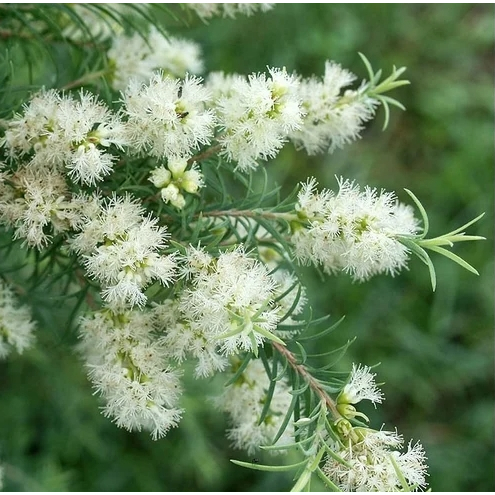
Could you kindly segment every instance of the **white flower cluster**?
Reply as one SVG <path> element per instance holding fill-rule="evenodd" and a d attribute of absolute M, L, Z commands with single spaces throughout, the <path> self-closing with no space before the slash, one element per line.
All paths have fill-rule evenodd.
<path fill-rule="evenodd" d="M 148 84 L 143 84 L 137 81 L 132 80 L 123 94 L 124 107 L 123 112 L 128 118 L 126 125 L 126 136 L 131 149 L 159 158 L 167 158 L 188 157 L 202 145 L 209 145 L 215 123 L 215 117 L 213 111 L 205 107 L 210 97 L 210 93 L 204 86 L 201 79 L 193 76 L 188 76 L 183 80 L 171 78 L 159 72 L 153 75 Z"/>
<path fill-rule="evenodd" d="M 211 376 L 214 372 L 224 370 L 228 363 L 226 357 L 243 351 L 257 352 L 258 347 L 267 339 L 278 339 L 289 338 L 297 332 L 296 327 L 292 331 L 290 327 L 295 323 L 292 316 L 302 313 L 306 299 L 302 287 L 297 302 L 298 284 L 282 269 L 271 276 L 263 264 L 247 255 L 241 247 L 229 252 L 225 252 L 214 258 L 203 250 L 190 247 L 183 262 L 182 274 L 190 282 L 185 290 L 179 294 L 176 300 L 167 300 L 154 308 L 164 330 L 163 342 L 175 360 L 181 362 L 189 355 L 198 361 L 195 371 L 197 377 Z M 276 330 L 280 320 L 289 328 L 282 331 Z M 275 305 L 274 299 L 280 299 Z"/>
<path fill-rule="evenodd" d="M 168 162 L 167 167 L 158 167 L 151 172 L 150 180 L 155 186 L 161 190 L 161 197 L 165 203 L 170 203 L 178 209 L 182 209 L 185 205 L 186 201 L 183 192 L 195 194 L 204 185 L 203 181 L 203 177 L 196 164 L 193 164 L 190 169 L 186 171 L 188 164 L 188 160 L 184 158 L 171 158 Z"/>
<path fill-rule="evenodd" d="M 88 274 L 103 285 L 102 297 L 114 311 L 118 312 L 126 308 L 131 308 L 136 305 L 143 306 L 146 302 L 147 298 L 143 291 L 154 280 L 167 287 L 174 277 L 176 263 L 173 256 L 160 254 L 166 245 L 166 228 L 157 225 L 158 220 L 149 216 L 144 218 L 144 209 L 128 196 L 123 198 L 114 196 L 106 201 L 94 201 L 92 205 L 88 203 L 88 207 L 80 227 L 81 231 L 71 239 L 71 248 L 81 256 Z"/>
<path fill-rule="evenodd" d="M 403 438 L 395 432 L 378 431 L 363 427 L 353 427 L 348 420 L 358 416 L 368 419 L 365 415 L 356 411 L 353 405 L 363 400 L 369 400 L 375 404 L 383 401 L 383 395 L 375 383 L 375 374 L 371 373 L 370 367 L 353 364 L 352 371 L 347 384 L 343 388 L 337 399 L 337 408 L 343 417 L 334 424 L 341 439 L 332 444 L 333 455 L 328 455 L 323 470 L 343 491 L 396 491 L 403 489 L 398 470 L 411 487 L 424 488 L 427 467 L 425 453 L 420 443 L 409 443 L 406 452 L 402 453 L 398 450 L 403 446 Z"/>
<path fill-rule="evenodd" d="M 33 332 L 36 324 L 32 321 L 30 311 L 27 307 L 19 304 L 12 289 L 4 282 L 0 278 L 0 359 L 3 359 L 14 350 L 20 353 L 31 346 L 34 340 Z"/>
<path fill-rule="evenodd" d="M 363 123 L 371 119 L 374 115 L 378 102 L 359 90 L 347 90 L 342 94 L 343 88 L 348 87 L 357 77 L 334 62 L 327 61 L 325 65 L 325 75 L 321 81 L 315 77 L 300 80 L 299 96 L 302 101 L 302 107 L 305 113 L 302 125 L 291 134 L 290 138 L 298 148 L 303 148 L 310 156 L 326 150 L 331 152 L 356 139 L 363 127 Z"/>
<path fill-rule="evenodd" d="M 140 33 L 136 33 L 131 36 L 121 35 L 115 38 L 108 53 L 108 60 L 113 69 L 113 74 L 110 80 L 112 85 L 115 89 L 124 90 L 132 77 L 140 82 L 144 82 L 150 79 L 154 71 L 161 69 L 163 73 L 173 77 L 183 78 L 188 74 L 200 74 L 203 70 L 203 64 L 199 45 L 193 42 L 165 35 L 153 27 L 147 37 L 143 37 Z"/>
<path fill-rule="evenodd" d="M 197 15 L 203 19 L 208 19 L 216 16 L 220 16 L 234 18 L 237 14 L 249 16 L 258 11 L 265 12 L 273 8 L 274 3 L 188 3 L 183 6 L 194 10 L 197 14 Z"/>
<path fill-rule="evenodd" d="M 243 351 L 256 351 L 258 346 L 262 344 L 267 335 L 274 331 L 280 318 L 279 310 L 273 302 L 275 296 L 276 282 L 269 274 L 267 268 L 255 259 L 250 257 L 240 247 L 232 251 L 221 253 L 216 259 L 205 257 L 203 252 L 197 253 L 192 247 L 186 262 L 190 264 L 186 269 L 192 274 L 191 287 L 184 292 L 180 299 L 180 309 L 193 329 L 203 334 L 207 341 L 217 341 L 220 345 L 221 351 L 228 355 Z"/>
<path fill-rule="evenodd" d="M 24 238 L 27 245 L 40 248 L 46 246 L 53 235 L 66 231 L 75 220 L 74 212 L 68 199 L 69 193 L 65 177 L 53 170 L 43 171 L 29 167 L 19 169 L 16 173 L 0 172 L 0 221 L 14 229 L 14 238 Z"/>
<path fill-rule="evenodd" d="M 418 224 L 411 207 L 399 203 L 394 194 L 366 187 L 363 191 L 351 181 L 339 179 L 339 190 L 337 194 L 325 189 L 317 193 L 315 180 L 311 179 L 303 185 L 298 197 L 296 208 L 301 219 L 307 222 L 307 226 L 302 227 L 295 232 L 292 237 L 296 257 L 303 262 L 310 262 L 322 265 L 325 272 L 332 273 L 343 270 L 351 274 L 356 281 L 363 281 L 381 273 L 395 274 L 405 267 L 408 259 L 408 249 L 398 241 L 398 237 L 412 235 L 417 232 Z"/>
<path fill-rule="evenodd" d="M 103 103 L 98 101 L 95 95 L 81 91 L 77 100 L 72 95 L 63 95 L 53 89 L 36 94 L 25 107 L 23 115 L 17 115 L 9 122 L 2 143 L 11 157 L 17 160 L 24 157 L 29 160 L 28 166 L 44 170 L 52 168 L 60 170 L 66 167 L 69 176 L 76 182 L 93 185 L 111 172 L 115 157 L 106 150 L 112 144 L 120 148 L 126 143 L 122 139 L 123 130 L 121 120 Z"/>
<path fill-rule="evenodd" d="M 403 444 L 403 438 L 395 432 L 376 431 L 365 428 L 352 428 L 352 435 L 356 435 L 358 439 L 354 441 L 349 440 L 347 446 L 340 442 L 335 444 L 335 453 L 343 462 L 329 455 L 323 468 L 324 473 L 344 491 L 348 492 L 357 491 L 375 491 L 379 492 L 400 491 L 403 487 L 393 463 L 394 461 L 399 471 L 411 487 L 421 488 L 426 485 L 427 467 L 425 463 L 426 457 L 423 447 L 419 442 L 414 445 L 410 442 L 405 453 L 399 451 Z"/>
<path fill-rule="evenodd" d="M 266 160 L 275 157 L 286 141 L 289 134 L 300 127 L 302 120 L 302 113 L 299 98 L 297 91 L 298 85 L 296 76 L 287 74 L 285 69 L 269 68 L 269 75 L 263 74 L 251 74 L 247 79 L 240 76 L 224 79 L 224 88 L 226 92 L 216 102 L 216 109 L 218 113 L 218 125 L 223 131 L 218 140 L 223 146 L 222 154 L 226 156 L 228 160 L 237 162 L 238 168 L 242 171 L 256 168 L 258 159 Z M 231 82 L 231 87 L 227 88 L 227 82 Z M 217 88 L 219 76 L 215 82 Z"/>
<path fill-rule="evenodd" d="M 228 366 L 228 360 L 225 355 L 221 354 L 218 349 L 219 345 L 218 341 L 212 339 L 207 335 L 204 334 L 203 329 L 200 325 L 193 325 L 182 313 L 179 306 L 179 301 L 175 300 L 166 300 L 163 302 L 154 306 L 153 310 L 163 334 L 160 340 L 163 345 L 168 351 L 171 357 L 180 364 L 187 358 L 191 357 L 197 361 L 194 372 L 196 378 L 202 378 L 212 376 L 215 372 L 222 371 Z"/>
<path fill-rule="evenodd" d="M 106 404 L 103 410 L 104 415 L 112 418 L 117 425 L 131 431 L 144 429 L 150 431 L 152 438 L 157 439 L 163 437 L 171 427 L 176 427 L 183 411 L 177 406 L 181 391 L 178 373 L 167 365 L 168 352 L 160 343 L 154 335 L 156 331 L 153 314 L 149 311 L 129 311 L 119 314 L 104 309 L 82 319 L 80 329 L 81 342 L 80 349 L 86 360 L 90 378 L 97 392 L 104 397 Z"/>
<path fill-rule="evenodd" d="M 226 433 L 235 448 L 247 450 L 248 456 L 252 454 L 261 446 L 270 445 L 281 426 L 292 400 L 291 389 L 285 378 L 277 381 L 268 411 L 263 421 L 259 424 L 270 384 L 270 380 L 260 359 L 251 360 L 237 381 L 225 389 L 224 393 L 216 399 L 217 408 L 229 414 L 232 427 Z M 291 422 L 275 445 L 283 445 L 293 442 L 294 429 Z"/>

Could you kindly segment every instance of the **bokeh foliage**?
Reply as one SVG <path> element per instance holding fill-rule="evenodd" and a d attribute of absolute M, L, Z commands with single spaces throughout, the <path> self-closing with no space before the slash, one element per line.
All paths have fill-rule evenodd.
<path fill-rule="evenodd" d="M 205 24 L 175 7 L 164 13 L 171 33 L 191 38 L 202 44 L 207 70 L 246 73 L 264 70 L 266 66 L 284 66 L 305 76 L 323 73 L 325 59 L 333 59 L 363 78 L 367 75 L 357 52 L 363 52 L 375 67 L 406 66 L 411 85 L 398 89 L 395 95 L 407 107 L 407 112 L 393 111 L 388 131 L 381 132 L 383 114 L 367 128 L 359 142 L 333 154 L 309 158 L 289 145 L 267 169 L 288 193 L 296 182 L 314 174 L 323 187 L 336 187 L 334 174 L 357 179 L 361 183 L 396 191 L 403 202 L 410 201 L 401 188 L 412 189 L 430 214 L 432 235 L 449 230 L 485 211 L 485 216 L 469 233 L 486 236 L 487 241 L 459 246 L 456 251 L 480 271 L 478 278 L 444 259 L 434 258 L 438 276 L 437 292 L 432 293 L 426 267 L 416 259 L 411 262 L 409 271 L 396 278 L 378 277 L 365 284 L 353 284 L 346 276 L 323 279 L 312 269 L 303 270 L 311 302 L 318 317 L 330 312 L 333 322 L 346 314 L 345 322 L 323 342 L 318 342 L 318 349 L 336 347 L 357 336 L 340 365 L 344 371 L 352 361 L 372 365 L 382 363 L 376 370 L 387 400 L 378 410 L 368 412 L 375 426 L 397 427 L 405 438 L 421 439 L 429 458 L 431 487 L 435 491 L 494 491 L 494 459 L 493 230 L 494 162 L 493 87 L 494 65 L 494 6 L 478 4 L 279 4 L 270 12 L 236 20 L 214 19 Z M 135 491 L 284 491 L 291 486 L 286 476 L 246 471 L 229 463 L 230 458 L 246 459 L 243 453 L 232 451 L 224 437 L 225 421 L 212 407 L 207 396 L 222 384 L 189 381 L 183 404 L 187 411 L 180 427 L 162 440 L 154 443 L 146 433 L 130 433 L 118 429 L 101 416 L 79 360 L 71 347 L 78 337 L 69 317 L 78 298 L 62 298 L 63 282 L 53 281 L 28 292 L 25 302 L 32 304 L 39 326 L 37 347 L 21 356 L 12 356 L 0 365 L 0 457 L 6 465 L 6 490 Z M 27 271 L 13 269 L 32 262 L 17 244 L 10 252 L 0 251 L 0 270 L 25 286 Z M 52 63 L 59 69 L 55 76 L 63 80 L 68 52 L 59 46 Z M 25 79 L 26 67 L 14 67 L 17 80 Z"/>

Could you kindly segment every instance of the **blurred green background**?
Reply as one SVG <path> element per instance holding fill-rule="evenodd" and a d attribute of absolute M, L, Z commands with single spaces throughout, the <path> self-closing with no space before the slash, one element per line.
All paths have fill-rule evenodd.
<path fill-rule="evenodd" d="M 469 231 L 488 240 L 456 246 L 455 250 L 481 272 L 478 278 L 443 258 L 433 257 L 438 277 L 437 291 L 432 293 L 426 267 L 417 258 L 410 261 L 409 270 L 396 278 L 378 277 L 365 284 L 354 284 L 345 276 L 322 280 L 311 269 L 303 270 L 310 300 L 318 316 L 331 313 L 333 322 L 346 314 L 345 322 L 319 348 L 343 345 L 349 338 L 358 337 L 339 366 L 346 371 L 352 362 L 383 363 L 376 370 L 387 400 L 376 410 L 368 410 L 374 427 L 396 428 L 408 439 L 421 440 L 429 457 L 430 485 L 434 491 L 494 491 L 494 249 L 494 5 L 472 4 L 280 4 L 268 13 L 235 19 L 213 19 L 206 24 L 176 8 L 177 19 L 168 21 L 169 33 L 197 40 L 202 45 L 207 69 L 244 73 L 265 70 L 266 66 L 284 66 L 305 76 L 323 73 L 325 59 L 335 60 L 363 79 L 367 75 L 357 52 L 365 53 L 375 69 L 382 68 L 387 76 L 393 65 L 406 66 L 411 85 L 397 89 L 392 95 L 404 103 L 408 111 L 393 110 L 389 128 L 382 133 L 383 112 L 366 129 L 361 140 L 333 154 L 308 158 L 288 145 L 268 169 L 287 192 L 308 176 L 316 176 L 321 186 L 335 188 L 335 174 L 355 179 L 360 183 L 396 191 L 402 201 L 410 201 L 402 188 L 412 189 L 430 214 L 431 236 L 450 231 L 484 211 L 487 215 Z M 224 437 L 225 421 L 208 403 L 206 383 L 190 382 L 183 404 L 187 411 L 180 427 L 156 443 L 146 434 L 121 431 L 98 413 L 98 401 L 71 346 L 76 339 L 75 330 L 66 330 L 71 308 L 54 297 L 47 304 L 45 287 L 38 287 L 28 300 L 40 322 L 37 348 L 0 363 L 0 459 L 6 466 L 5 490 L 56 491 L 281 491 L 290 489 L 290 476 L 244 470 L 229 463 L 230 458 L 247 459 L 243 453 L 232 451 Z M 19 252 L 0 259 L 0 271 L 25 260 Z M 277 462 L 260 454 L 261 462 Z"/>

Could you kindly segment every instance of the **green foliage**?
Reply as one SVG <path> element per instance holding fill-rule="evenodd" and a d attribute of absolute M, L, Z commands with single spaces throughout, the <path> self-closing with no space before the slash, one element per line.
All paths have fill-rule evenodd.
<path fill-rule="evenodd" d="M 477 278 L 440 256 L 435 261 L 437 285 L 433 295 L 423 265 L 413 259 L 409 272 L 396 279 L 381 277 L 357 286 L 342 276 L 324 280 L 311 269 L 299 269 L 312 297 L 315 325 L 289 347 L 312 372 L 331 370 L 335 392 L 342 383 L 340 372 L 352 362 L 385 363 L 376 370 L 381 381 L 385 382 L 386 408 L 374 412 L 373 424 L 399 425 L 405 437 L 421 438 L 429 457 L 430 485 L 436 491 L 490 491 L 494 488 L 493 355 L 493 149 L 493 50 L 494 46 L 493 5 L 281 4 L 268 13 L 235 19 L 211 19 L 207 25 L 175 5 L 155 6 L 151 16 L 133 5 L 133 16 L 122 16 L 110 6 L 88 5 L 88 9 L 101 11 L 131 32 L 158 18 L 173 35 L 192 37 L 203 46 L 207 69 L 244 73 L 264 70 L 266 65 L 285 66 L 306 76 L 321 73 L 325 59 L 334 59 L 366 78 L 359 51 L 376 66 L 388 67 L 396 63 L 407 66 L 410 85 L 396 84 L 403 69 L 393 70 L 398 97 L 407 110 L 389 116 L 388 105 L 402 105 L 383 95 L 386 133 L 377 122 L 366 131 L 363 140 L 332 155 L 309 157 L 287 145 L 276 162 L 268 164 L 270 177 L 256 177 L 242 184 L 233 176 L 228 185 L 211 191 L 216 202 L 197 206 L 206 214 L 195 219 L 162 203 L 153 205 L 154 213 L 174 218 L 172 233 L 178 239 L 183 233 L 213 249 L 236 231 L 233 218 L 214 223 L 207 213 L 230 206 L 240 211 L 275 204 L 271 212 L 282 215 L 288 211 L 281 199 L 290 196 L 294 183 L 314 174 L 323 185 L 333 184 L 333 176 L 342 174 L 390 189 L 411 188 L 429 212 L 431 226 L 464 225 L 446 236 L 417 242 L 419 249 L 428 248 L 459 262 L 457 244 L 447 256 L 440 246 L 460 241 L 461 232 L 481 210 L 487 213 L 464 239 L 485 237 L 489 240 L 472 246 L 468 259 L 481 275 Z M 180 426 L 158 442 L 151 442 L 147 433 L 129 433 L 116 427 L 98 413 L 98 403 L 73 348 L 78 340 L 73 317 L 84 306 L 89 288 L 71 284 L 71 276 L 78 269 L 64 253 L 44 252 L 45 260 L 33 259 L 3 233 L 0 239 L 0 271 L 18 290 L 21 300 L 30 304 L 39 323 L 37 347 L 0 363 L 0 460 L 5 466 L 5 489 L 24 491 L 278 491 L 293 487 L 293 475 L 300 466 L 300 490 L 306 485 L 306 472 L 315 472 L 323 481 L 310 487 L 315 490 L 330 484 L 314 460 L 326 450 L 321 443 L 310 461 L 292 453 L 280 463 L 296 468 L 288 474 L 263 471 L 283 471 L 267 452 L 247 458 L 231 448 L 224 436 L 227 421 L 211 407 L 207 397 L 226 383 L 214 379 L 206 387 L 186 372 L 184 405 L 187 412 Z M 83 49 L 83 44 L 95 42 L 77 14 L 65 5 L 0 5 L 0 118 L 8 118 L 32 90 L 42 86 L 70 88 L 89 72 L 97 74 L 104 64 L 104 53 Z M 139 169 L 120 168 L 112 179 L 140 198 L 155 193 L 145 179 L 154 165 L 144 158 Z M 308 449 L 320 429 L 332 430 L 314 403 L 309 426 L 300 418 L 299 448 Z M 69 16 L 87 36 L 83 43 L 69 42 L 62 34 L 64 16 Z M 85 83 L 96 85 L 109 103 L 118 97 L 98 75 Z M 218 187 L 219 170 L 211 166 L 205 178 L 206 184 Z M 258 223 L 283 243 L 284 237 L 260 216 Z M 283 356 L 275 353 L 270 375 L 277 381 L 277 358 L 286 370 Z M 293 405 L 307 392 L 302 383 L 293 392 Z M 247 242 L 255 238 L 256 228 L 246 222 Z M 50 33 L 50 50 L 46 50 L 41 33 Z M 238 369 L 239 374 L 253 356 L 248 353 Z M 247 199 L 238 193 L 246 188 L 254 193 Z M 260 471 L 241 469 L 229 461 L 243 457 L 234 463 Z M 33 275 L 30 269 L 35 262 L 42 272 Z M 370 79 L 379 79 L 367 62 Z M 308 334 L 321 330 L 317 339 L 307 339 Z M 319 319 L 331 313 L 330 323 Z M 424 217 L 425 236 L 429 225 Z M 32 28 L 42 22 L 43 30 Z M 259 353 L 268 367 L 267 356 Z"/>

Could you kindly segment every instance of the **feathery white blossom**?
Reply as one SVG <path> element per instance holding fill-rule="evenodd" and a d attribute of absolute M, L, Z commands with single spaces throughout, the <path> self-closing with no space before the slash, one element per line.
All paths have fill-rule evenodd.
<path fill-rule="evenodd" d="M 0 172 L 0 221 L 14 229 L 14 238 L 24 239 L 27 245 L 31 247 L 44 248 L 50 241 L 51 237 L 65 231 L 70 227 L 72 215 L 70 204 L 68 187 L 64 177 L 58 172 L 51 170 L 42 171 L 28 167 L 20 169 L 14 173 Z"/>
<path fill-rule="evenodd" d="M 128 84 L 131 78 L 140 82 L 146 81 L 150 79 L 154 71 L 161 69 L 163 73 L 173 77 L 185 77 L 187 73 L 192 74 L 200 74 L 203 70 L 203 64 L 199 45 L 191 41 L 181 39 L 166 35 L 152 27 L 148 36 L 144 38 L 141 33 L 136 33 L 130 36 L 123 34 L 115 38 L 108 53 L 108 58 L 113 68 L 113 74 L 111 78 L 111 84 L 115 89 L 124 90 Z"/>
<path fill-rule="evenodd" d="M 183 411 L 177 407 L 180 391 L 179 376 L 177 372 L 167 365 L 167 351 L 154 336 L 154 318 L 150 311 L 128 311 L 119 315 L 106 310 L 96 312 L 81 320 L 80 336 L 82 340 L 80 349 L 85 358 L 89 377 L 95 389 L 105 399 L 104 415 L 111 418 L 119 426 L 131 431 L 144 429 L 150 431 L 152 438 L 157 439 L 163 437 L 171 427 L 177 426 Z"/>
<path fill-rule="evenodd" d="M 118 117 L 102 102 L 98 101 L 95 95 L 81 90 L 76 99 L 71 95 L 65 95 L 53 90 L 39 92 L 25 105 L 23 115 L 16 114 L 9 122 L 3 142 L 11 158 L 30 157 L 29 166 L 43 170 L 54 168 L 62 171 L 64 167 L 68 170 L 68 175 L 76 182 L 92 185 L 101 180 L 111 172 L 116 157 L 106 150 L 112 144 L 120 148 L 124 145 L 122 124 Z"/>
<path fill-rule="evenodd" d="M 297 91 L 298 83 L 296 77 L 288 74 L 285 69 L 269 68 L 269 74 L 251 74 L 248 78 L 234 77 L 230 90 L 216 101 L 216 107 L 219 118 L 219 125 L 223 132 L 218 139 L 223 148 L 222 153 L 228 160 L 237 162 L 237 167 L 242 171 L 255 168 L 259 159 L 267 160 L 275 157 L 286 141 L 289 133 L 299 128 L 302 122 L 302 112 Z"/>
<path fill-rule="evenodd" d="M 268 411 L 263 422 L 258 424 L 265 404 L 270 383 L 270 379 L 267 374 L 261 359 L 251 360 L 237 381 L 227 387 L 222 395 L 215 400 L 217 408 L 229 414 L 231 426 L 226 433 L 235 448 L 247 450 L 248 456 L 252 454 L 261 446 L 270 445 L 281 426 L 292 400 L 291 389 L 285 377 L 277 381 Z M 293 442 L 294 427 L 291 422 L 275 445 L 282 445 Z M 269 361 L 270 367 L 273 364 Z"/>
<path fill-rule="evenodd" d="M 272 3 L 188 3 L 183 6 L 195 11 L 200 18 L 204 19 L 208 19 L 216 16 L 220 16 L 234 18 L 239 14 L 249 16 L 258 11 L 265 12 L 273 8 L 274 4 Z"/>
<path fill-rule="evenodd" d="M 215 372 L 222 371 L 228 366 L 228 360 L 219 350 L 218 342 L 207 337 L 199 326 L 191 324 L 184 316 L 180 310 L 179 305 L 179 301 L 168 299 L 159 304 L 154 304 L 153 311 L 157 327 L 161 332 L 160 342 L 167 350 L 170 357 L 179 363 L 191 357 L 197 361 L 194 373 L 197 378 L 212 376 Z"/>
<path fill-rule="evenodd" d="M 315 77 L 300 80 L 299 94 L 305 114 L 302 125 L 290 134 L 290 138 L 295 144 L 297 148 L 303 148 L 310 156 L 328 149 L 329 153 L 358 138 L 364 123 L 373 117 L 378 102 L 364 94 L 359 90 L 347 90 L 343 92 L 343 88 L 348 87 L 357 77 L 334 62 L 327 61 L 325 65 L 325 74 L 322 81 Z"/>
<path fill-rule="evenodd" d="M 394 275 L 404 268 L 408 259 L 408 250 L 397 238 L 402 235 L 412 235 L 418 231 L 418 221 L 414 216 L 412 208 L 399 203 L 394 193 L 376 190 L 367 186 L 363 191 L 351 181 L 339 179 L 339 191 L 336 195 L 331 191 L 324 189 L 319 193 L 316 189 L 316 182 L 313 178 L 303 185 L 298 197 L 296 208 L 301 219 L 307 221 L 307 225 L 297 230 L 292 237 L 296 257 L 303 262 L 310 262 L 322 265 L 325 272 L 332 273 L 342 270 L 351 274 L 356 281 L 364 281 L 377 274 L 384 273 Z"/>
<path fill-rule="evenodd" d="M 148 85 L 132 80 L 123 94 L 124 107 L 123 112 L 128 118 L 126 125 L 126 134 L 130 147 L 158 158 L 172 158 L 190 156 L 202 145 L 209 144 L 212 136 L 215 119 L 213 111 L 205 107 L 210 97 L 209 91 L 205 88 L 201 78 L 188 76 L 183 80 L 170 78 L 161 73 L 154 73 Z"/>
<path fill-rule="evenodd" d="M 157 225 L 158 219 L 143 216 L 143 208 L 127 197 L 114 197 L 101 204 L 96 215 L 93 211 L 81 227 L 81 231 L 70 241 L 72 249 L 82 256 L 85 267 L 89 275 L 99 281 L 103 288 L 102 295 L 106 302 L 116 311 L 137 305 L 143 306 L 147 299 L 143 291 L 151 282 L 156 281 L 165 286 L 169 285 L 174 277 L 176 263 L 173 255 L 164 255 L 159 253 L 166 245 L 166 229 Z"/>
<path fill-rule="evenodd" d="M 379 431 L 356 427 L 350 430 L 350 437 L 341 443 L 335 443 L 333 450 L 346 464 L 329 455 L 323 468 L 324 473 L 344 491 L 376 491 L 380 492 L 399 491 L 403 488 L 393 463 L 392 458 L 408 484 L 413 487 L 424 488 L 426 484 L 427 467 L 425 463 L 426 457 L 424 450 L 419 442 L 414 445 L 409 443 L 405 452 L 399 450 L 403 443 L 402 437 L 395 432 Z"/>
<path fill-rule="evenodd" d="M 374 404 L 381 403 L 383 399 L 383 395 L 376 384 L 375 379 L 376 374 L 371 373 L 371 367 L 353 364 L 348 383 L 344 387 L 336 401 L 340 404 L 355 404 L 363 400 L 369 400 Z"/>
<path fill-rule="evenodd" d="M 221 253 L 212 263 L 199 270 L 192 279 L 192 287 L 188 289 L 180 296 L 179 308 L 184 317 L 189 323 L 193 332 L 201 333 L 208 342 L 217 342 L 221 352 L 228 355 L 243 351 L 251 351 L 256 353 L 259 345 L 273 334 L 281 317 L 279 310 L 273 301 L 277 282 L 270 276 L 266 267 L 246 254 L 241 246 L 233 251 Z M 193 262 L 197 270 L 195 249 L 191 248 L 187 251 L 192 254 Z"/>
<path fill-rule="evenodd" d="M 34 337 L 33 332 L 36 324 L 32 321 L 29 307 L 19 304 L 11 287 L 0 279 L 0 359 L 3 359 L 14 350 L 20 354 L 34 343 Z"/>
<path fill-rule="evenodd" d="M 239 75 L 241 74 L 231 73 L 227 74 L 221 71 L 215 71 L 209 73 L 206 78 L 205 84 L 212 96 L 212 101 L 216 101 L 222 98 L 230 97 L 234 96 L 236 91 L 235 86 L 241 84 L 240 81 L 245 81 L 245 76 Z"/>

